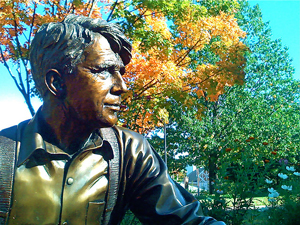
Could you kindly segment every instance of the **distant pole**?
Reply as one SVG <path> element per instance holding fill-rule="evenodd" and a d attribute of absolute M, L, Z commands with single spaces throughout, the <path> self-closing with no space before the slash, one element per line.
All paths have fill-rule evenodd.
<path fill-rule="evenodd" d="M 199 197 L 200 195 L 200 190 L 198 189 L 200 189 L 199 185 L 200 187 L 200 179 L 199 172 L 199 168 L 196 169 L 197 183 L 197 193 Z"/>
<path fill-rule="evenodd" d="M 165 159 L 165 163 L 167 166 L 167 143 L 166 140 L 167 142 L 166 137 L 167 133 L 166 132 L 166 124 L 164 120 L 164 145 Z"/>

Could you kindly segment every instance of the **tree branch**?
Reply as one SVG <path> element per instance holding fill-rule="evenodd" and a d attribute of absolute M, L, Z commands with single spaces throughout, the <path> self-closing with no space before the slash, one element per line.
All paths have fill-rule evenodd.
<path fill-rule="evenodd" d="M 200 37 L 197 42 L 183 54 L 177 59 L 175 61 L 177 67 L 187 56 L 197 45 L 201 40 Z"/>
<path fill-rule="evenodd" d="M 4 65 L 8 71 L 9 73 L 9 74 L 14 81 L 18 89 L 22 94 L 23 92 L 23 91 L 19 85 L 17 80 L 16 78 L 12 73 L 7 63 L 3 53 L 2 47 L 0 45 L 0 49 L 1 57 L 3 61 Z"/>
<path fill-rule="evenodd" d="M 118 3 L 118 0 L 116 0 L 114 4 L 113 3 L 113 7 L 107 19 L 107 21 L 108 23 L 111 19 L 113 13 Z"/>
<path fill-rule="evenodd" d="M 22 53 L 21 47 L 18 36 L 18 26 L 15 18 L 15 14 L 13 11 L 14 21 L 14 27 L 16 38 L 16 43 L 19 54 L 18 57 L 20 57 L 21 60 L 25 68 L 26 74 L 26 80 L 27 86 L 26 84 L 27 89 L 26 90 L 22 79 L 21 70 L 20 65 L 18 60 L 19 69 L 18 74 L 20 85 L 24 91 L 24 94 L 27 95 L 28 99 L 30 96 L 30 92 L 29 75 L 29 71 L 27 67 L 27 65 L 28 59 L 26 59 L 26 63 Z"/>
<path fill-rule="evenodd" d="M 147 90 L 152 87 L 159 82 L 158 81 L 158 80 L 155 81 L 155 78 L 154 78 L 144 86 L 136 95 L 137 95 L 136 98 L 138 97 Z M 128 98 L 126 98 L 122 101 L 125 101 L 126 102 Z M 156 82 L 152 83 L 154 81 Z"/>
<path fill-rule="evenodd" d="M 34 22 L 36 14 L 37 3 L 35 1 L 34 4 L 34 9 L 32 17 L 32 21 L 31 22 L 29 34 L 28 42 L 30 45 L 31 40 L 31 36 L 33 32 Z"/>
<path fill-rule="evenodd" d="M 21 70 L 20 62 L 18 59 L 17 63 L 18 65 L 18 69 L 16 69 L 16 70 L 18 74 L 19 82 L 19 86 L 20 84 L 22 91 L 23 89 L 22 94 L 25 95 L 26 95 L 26 90 L 22 79 Z"/>
<path fill-rule="evenodd" d="M 18 51 L 18 53 L 17 57 L 20 57 L 24 65 L 26 65 L 25 61 L 24 63 L 24 58 L 22 52 L 20 42 L 18 36 L 18 25 L 16 21 L 15 13 L 14 12 L 12 13 L 14 17 L 14 27 L 15 35 L 16 43 Z"/>

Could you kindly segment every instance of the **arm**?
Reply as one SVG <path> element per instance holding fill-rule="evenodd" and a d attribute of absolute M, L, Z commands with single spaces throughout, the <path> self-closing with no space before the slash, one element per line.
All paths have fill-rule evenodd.
<path fill-rule="evenodd" d="M 123 173 L 125 188 L 123 196 L 123 199 L 131 210 L 139 219 L 144 224 L 165 224 L 163 225 L 172 224 L 183 224 L 220 225 L 225 223 L 219 222 L 210 217 L 204 217 L 199 202 L 194 197 L 178 184 L 171 179 L 167 172 L 167 167 L 160 157 L 153 149 L 145 138 L 135 133 L 131 133 L 130 140 L 125 141 L 125 146 L 123 146 L 125 151 L 124 158 Z"/>

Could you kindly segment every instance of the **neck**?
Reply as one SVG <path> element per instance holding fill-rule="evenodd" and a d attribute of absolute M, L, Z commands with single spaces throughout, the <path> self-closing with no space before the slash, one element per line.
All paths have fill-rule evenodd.
<path fill-rule="evenodd" d="M 96 128 L 95 126 L 91 126 L 92 123 L 87 124 L 87 123 L 79 120 L 77 116 L 69 109 L 68 110 L 60 103 L 54 105 L 50 104 L 45 104 L 42 106 L 41 113 L 43 123 L 41 129 L 42 134 L 46 141 L 56 145 L 69 154 L 73 154 L 82 148 L 85 143 L 91 134 Z"/>

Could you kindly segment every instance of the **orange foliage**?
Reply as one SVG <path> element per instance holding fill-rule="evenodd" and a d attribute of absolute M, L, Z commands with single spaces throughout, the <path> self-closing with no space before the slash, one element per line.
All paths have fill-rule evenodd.
<path fill-rule="evenodd" d="M 214 102 L 224 91 L 224 87 L 243 82 L 245 61 L 244 54 L 248 48 L 240 41 L 246 34 L 239 27 L 233 15 L 221 12 L 215 16 L 204 14 L 199 16 L 194 9 L 192 4 L 184 6 L 185 14 L 173 15 L 172 22 L 168 22 L 163 12 L 151 10 L 147 8 L 135 8 L 139 14 L 138 18 L 144 18 L 142 32 L 153 32 L 159 36 L 161 43 L 155 43 L 149 48 L 145 48 L 142 40 L 133 38 L 133 60 L 127 67 L 127 72 L 124 77 L 130 90 L 126 95 L 124 101 L 125 108 L 120 122 L 142 132 L 148 131 L 157 126 L 162 126 L 164 119 L 159 113 L 163 107 L 166 111 L 171 106 L 169 99 L 174 98 L 178 104 L 183 104 L 188 108 L 193 106 L 198 112 L 200 120 L 205 108 L 201 105 L 195 106 L 194 100 L 191 93 L 199 98 L 203 97 Z M 16 62 L 21 59 L 27 61 L 30 42 L 34 33 L 43 23 L 61 21 L 69 13 L 84 15 L 88 16 L 92 6 L 92 1 L 86 0 L 75 0 L 71 1 L 59 0 L 1 0 L 0 5 L 0 35 L 2 58 L 0 54 L 1 62 L 9 60 Z M 91 17 L 96 18 L 103 17 L 102 13 L 109 14 L 115 1 L 99 0 L 103 7 L 99 9 L 99 4 L 94 6 Z M 216 60 L 204 63 L 191 54 L 201 54 L 205 49 L 214 54 Z M 125 7 L 125 3 L 121 1 L 118 5 Z M 26 66 L 26 71 L 30 75 L 30 68 Z M 173 25 L 171 30 L 169 23 Z"/>
<path fill-rule="evenodd" d="M 171 37 L 171 33 L 168 28 L 166 21 L 167 23 L 167 21 L 162 13 L 157 12 L 153 12 L 149 10 L 147 10 L 144 14 L 149 16 L 145 16 L 145 20 L 148 25 L 149 25 L 148 27 L 149 31 L 150 29 L 156 32 L 157 32 L 161 33 L 164 38 L 170 39 Z"/>
<path fill-rule="evenodd" d="M 222 12 L 216 16 L 209 16 L 195 17 L 193 10 L 187 8 L 185 18 L 175 18 L 174 23 L 177 28 L 176 32 L 172 31 L 168 28 L 166 19 L 160 13 L 147 11 L 147 16 L 145 20 L 148 25 L 148 29 L 161 33 L 165 40 L 169 41 L 172 40 L 172 45 L 168 47 L 168 51 L 154 45 L 153 47 L 145 52 L 138 41 L 133 43 L 134 51 L 132 62 L 127 67 L 127 72 L 124 77 L 135 94 L 127 94 L 125 101 L 131 107 L 123 113 L 123 117 L 128 123 L 137 124 L 143 132 L 148 131 L 161 124 L 159 119 L 153 122 L 153 116 L 142 117 L 143 110 L 154 109 L 157 104 L 167 108 L 171 107 L 166 99 L 179 95 L 176 99 L 179 104 L 183 104 L 187 107 L 196 106 L 189 93 L 194 91 L 198 97 L 204 97 L 212 101 L 217 100 L 219 95 L 223 93 L 225 86 L 230 86 L 243 83 L 245 60 L 244 55 L 248 48 L 239 40 L 246 37 L 246 33 L 240 29 L 234 16 L 226 14 Z M 192 70 L 190 66 L 193 62 L 190 56 L 191 52 L 200 52 L 206 47 L 218 57 L 217 62 L 207 63 L 198 62 L 197 68 Z M 143 97 L 152 96 L 151 103 L 147 102 L 147 107 L 136 109 L 132 102 L 137 101 L 143 101 Z M 199 120 L 201 118 L 204 107 L 200 105 L 198 107 Z M 138 116 L 138 119 L 132 121 L 132 115 Z M 151 110 L 155 114 L 157 119 L 157 110 Z M 152 120 L 152 123 L 147 123 L 147 119 Z M 177 34 L 171 38 L 171 33 Z M 180 44 L 181 48 L 176 47 Z M 139 112 L 140 116 L 135 114 Z"/>
<path fill-rule="evenodd" d="M 0 2 L 0 35 L 1 45 L 5 49 L 2 49 L 5 60 L 11 59 L 15 61 L 19 59 L 20 53 L 25 59 L 27 55 L 31 39 L 35 32 L 42 24 L 52 22 L 61 21 L 66 15 L 71 13 L 88 16 L 92 5 L 88 3 L 77 1 L 70 2 L 61 0 L 4 0 Z M 95 4 L 91 17 L 96 18 L 102 17 L 99 7 Z M 19 40 L 25 37 L 26 41 Z M 0 62 L 4 62 L 2 58 L 0 58 Z"/>

